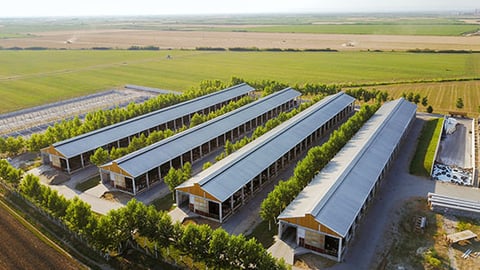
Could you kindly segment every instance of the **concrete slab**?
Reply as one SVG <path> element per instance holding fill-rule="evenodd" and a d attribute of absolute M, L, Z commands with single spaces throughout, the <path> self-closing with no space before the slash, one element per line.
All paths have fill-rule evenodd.
<path fill-rule="evenodd" d="M 183 222 L 186 218 L 191 217 L 192 212 L 186 209 L 184 209 L 180 207 L 176 207 L 171 211 L 169 213 L 170 217 L 171 215 L 172 220 L 174 223 L 177 222 L 183 223 Z"/>
<path fill-rule="evenodd" d="M 279 259 L 283 258 L 288 265 L 293 265 L 294 261 L 294 256 L 295 252 L 293 248 L 287 243 L 275 236 L 275 240 L 273 245 L 269 247 L 267 251 L 274 257 Z"/>
<path fill-rule="evenodd" d="M 472 163 L 472 119 L 467 119 L 455 118 L 458 122 L 455 132 L 451 134 L 447 135 L 441 140 L 438 154 L 436 160 L 438 162 L 446 165 L 455 166 L 462 168 L 472 168 L 473 164 Z"/>

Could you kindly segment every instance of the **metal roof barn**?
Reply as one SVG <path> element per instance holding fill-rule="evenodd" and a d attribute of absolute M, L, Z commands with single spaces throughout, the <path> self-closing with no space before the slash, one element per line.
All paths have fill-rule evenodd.
<path fill-rule="evenodd" d="M 218 162 L 181 185 L 177 189 L 188 187 L 197 184 L 206 192 L 222 202 L 226 200 L 255 177 L 302 141 L 329 120 L 354 102 L 354 98 L 344 93 L 339 93 L 327 97 L 308 108 L 302 112 L 283 123 L 224 159 Z"/>
<path fill-rule="evenodd" d="M 107 168 L 113 163 L 133 177 L 137 177 L 197 147 L 253 119 L 283 104 L 300 96 L 301 93 L 290 88 L 286 88 L 240 108 L 194 127 L 127 155 L 108 164 L 101 166 L 101 168 Z"/>
<path fill-rule="evenodd" d="M 295 218 L 300 218 L 310 215 L 320 224 L 327 227 L 339 235 L 345 237 L 376 183 L 383 170 L 410 124 L 416 113 L 416 105 L 401 98 L 384 104 L 364 125 L 357 133 L 312 181 L 280 215 L 278 219 Z"/>
<path fill-rule="evenodd" d="M 206 95 L 174 105 L 112 125 L 63 141 L 53 144 L 53 147 L 66 158 L 70 158 L 106 145 L 112 142 L 137 134 L 141 131 L 148 129 L 189 114 L 220 103 L 238 96 L 245 95 L 255 90 L 250 86 L 244 83 L 217 92 Z"/>

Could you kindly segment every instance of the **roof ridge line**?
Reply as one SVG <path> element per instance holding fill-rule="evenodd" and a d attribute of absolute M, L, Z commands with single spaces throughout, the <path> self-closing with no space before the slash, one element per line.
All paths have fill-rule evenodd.
<path fill-rule="evenodd" d="M 123 126 L 132 122 L 137 121 L 162 112 L 167 111 L 176 107 L 190 104 L 194 102 L 202 100 L 212 96 L 217 95 L 242 86 L 247 85 L 254 89 L 253 87 L 245 83 L 243 83 L 231 87 L 220 90 L 215 92 L 200 96 L 196 98 L 188 100 L 175 104 L 144 114 L 113 124 L 79 135 L 69 139 L 58 142 L 52 145 L 56 146 L 55 147 L 59 146 L 76 141 L 83 138 L 91 135 L 100 133 L 104 131 Z"/>
<path fill-rule="evenodd" d="M 299 114 L 291 118 L 263 135 L 256 139 L 257 140 L 261 139 L 258 145 L 253 145 L 257 148 L 253 152 L 245 150 L 249 149 L 247 144 L 243 151 L 244 152 L 239 153 L 240 157 L 228 163 L 230 167 L 237 163 L 241 161 L 252 153 L 256 151 L 263 146 L 273 139 L 279 135 L 275 136 L 271 134 L 267 137 L 264 135 L 271 133 L 275 134 L 279 133 L 283 133 L 292 128 L 298 124 L 298 122 L 292 126 L 288 126 L 287 123 L 296 121 L 296 118 L 303 118 L 302 121 L 307 118 L 312 114 L 316 112 L 320 108 L 314 109 L 315 105 L 323 107 L 326 106 L 332 102 L 337 98 L 345 94 L 344 92 L 340 92 L 333 95 L 328 96 L 318 102 Z M 212 179 L 224 171 L 229 168 L 225 168 L 222 170 L 217 170 L 206 178 L 205 178 L 197 183 L 201 186 L 207 183 Z M 290 90 L 294 88 L 289 87 Z M 306 115 L 302 115 L 303 112 Z M 250 146 L 251 149 L 254 146 Z"/>
<path fill-rule="evenodd" d="M 185 136 L 193 132 L 206 127 L 207 126 L 222 120 L 233 115 L 240 113 L 252 107 L 257 105 L 268 101 L 286 92 L 290 88 L 286 88 L 281 91 L 278 91 L 272 94 L 257 100 L 251 103 L 241 107 L 222 115 L 205 122 L 176 134 L 167 138 L 165 138 L 155 143 L 116 159 L 119 163 L 127 161 L 141 154 L 143 154 L 153 150 L 156 148 L 168 143 L 172 141 Z"/>
<path fill-rule="evenodd" d="M 385 118 L 378 126 L 375 131 L 373 135 L 368 138 L 368 139 L 359 151 L 353 156 L 352 161 L 348 165 L 342 172 L 337 179 L 342 179 L 339 181 L 335 181 L 324 196 L 315 204 L 313 208 L 309 213 L 316 217 L 319 212 L 324 207 L 331 197 L 339 187 L 343 183 L 345 179 L 345 175 L 349 173 L 352 169 L 358 163 L 365 152 L 373 142 L 383 130 L 387 123 L 399 109 L 404 100 L 405 99 L 401 98 L 392 102 L 396 102 L 395 106 Z M 350 140 L 342 148 L 341 152 L 345 146 L 362 130 L 363 125 Z M 321 171 L 315 175 L 314 179 L 319 175 Z M 370 118 L 364 125 L 370 122 Z M 340 152 L 339 152 L 334 156 L 337 156 Z M 373 116 L 379 112 L 377 111 Z"/>

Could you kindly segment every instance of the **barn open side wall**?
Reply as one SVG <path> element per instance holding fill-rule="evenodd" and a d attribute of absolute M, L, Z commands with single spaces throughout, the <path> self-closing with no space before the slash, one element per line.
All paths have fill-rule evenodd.
<path fill-rule="evenodd" d="M 159 125 L 142 130 L 135 134 L 121 138 L 121 139 L 113 141 L 100 147 L 110 151 L 112 148 L 127 147 L 133 138 L 139 137 L 143 134 L 146 136 L 155 131 L 166 130 L 166 129 L 177 130 L 184 126 L 188 126 L 194 114 L 198 114 L 207 115 L 211 112 L 217 110 L 233 101 L 237 101 L 251 94 L 246 94 L 237 96 L 228 100 L 219 103 L 198 111 L 188 113 L 177 118 L 164 123 L 160 123 Z M 91 165 L 91 163 L 89 159 L 96 149 L 89 149 L 89 150 L 79 155 L 72 157 L 64 157 L 65 162 L 64 166 L 56 166 L 51 161 L 53 157 L 41 159 L 45 162 L 44 163 L 62 170 L 70 174 L 76 171 Z M 56 154 L 49 153 L 50 157 L 51 156 Z M 47 154 L 50 151 L 46 151 Z"/>
<path fill-rule="evenodd" d="M 315 253 L 338 262 L 342 260 L 349 244 L 354 238 L 361 221 L 372 202 L 375 196 L 387 175 L 397 156 L 415 120 L 415 115 L 413 115 L 399 140 L 392 151 L 389 159 L 385 161 L 382 168 L 377 175 L 375 183 L 371 188 L 363 203 L 349 227 L 348 231 L 345 235 L 341 235 L 329 229 L 314 218 L 310 213 L 297 218 L 283 218 L 279 220 L 278 236 L 283 239 L 289 227 L 295 229 L 295 237 L 296 244 L 310 250 Z M 338 239 L 338 250 L 328 249 L 324 246 L 322 247 L 320 239 L 311 241 L 313 237 L 321 238 L 328 236 Z M 311 231 L 310 237 L 307 240 L 305 232 Z"/>
<path fill-rule="evenodd" d="M 200 187 L 188 187 L 176 190 L 177 200 L 177 205 L 181 205 L 188 199 L 189 205 L 190 210 L 207 218 L 212 219 L 221 223 L 224 221 L 243 205 L 249 201 L 264 185 L 268 183 L 301 154 L 307 150 L 317 141 L 325 136 L 341 123 L 347 119 L 353 112 L 353 104 L 345 108 L 309 135 L 274 162 L 267 167 L 259 174 L 249 181 L 226 200 L 220 203 L 218 198 L 208 198 L 204 195 L 208 193 Z M 212 214 L 210 209 L 204 209 L 205 203 L 202 202 L 199 209 L 195 203 L 202 201 L 198 198 L 210 202 L 215 202 L 218 206 L 219 213 L 215 215 Z"/>
<path fill-rule="evenodd" d="M 188 151 L 169 160 L 141 175 L 134 178 L 133 181 L 135 188 L 127 191 L 129 193 L 135 195 L 139 192 L 149 188 L 151 185 L 160 180 L 166 175 L 171 168 L 181 168 L 186 162 L 193 163 L 219 148 L 224 146 L 227 140 L 232 141 L 242 138 L 244 134 L 253 130 L 257 127 L 264 124 L 269 120 L 277 116 L 283 112 L 289 111 L 297 106 L 297 100 L 290 100 L 282 104 L 253 119 L 246 122 L 225 133 L 220 135 L 215 138 L 203 143 Z M 106 177 L 105 182 L 108 183 L 112 181 Z M 108 173 L 104 175 L 107 177 Z"/>

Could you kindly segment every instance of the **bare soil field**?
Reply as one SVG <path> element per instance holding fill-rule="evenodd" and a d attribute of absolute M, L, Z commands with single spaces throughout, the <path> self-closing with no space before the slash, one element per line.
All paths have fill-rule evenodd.
<path fill-rule="evenodd" d="M 329 34 L 279 33 L 224 32 L 190 31 L 163 31 L 141 30 L 122 30 L 114 29 L 107 30 L 56 31 L 52 32 L 32 33 L 32 37 L 21 38 L 0 39 L 0 46 L 5 48 L 14 47 L 37 47 L 76 49 L 99 47 L 104 47 L 125 49 L 131 46 L 157 46 L 161 48 L 183 49 L 192 49 L 196 47 L 221 47 L 226 48 L 237 47 L 279 48 L 316 49 L 329 48 L 339 50 L 390 50 L 425 49 L 444 50 L 448 49 L 457 50 L 480 50 L 480 36 L 463 37 L 459 36 L 413 36 L 391 35 L 363 35 Z"/>
<path fill-rule="evenodd" d="M 0 269 L 78 269 L 79 265 L 74 261 L 60 254 L 51 247 L 46 244 L 39 239 L 28 230 L 24 226 L 2 207 L 0 207 L 0 265 Z"/>

